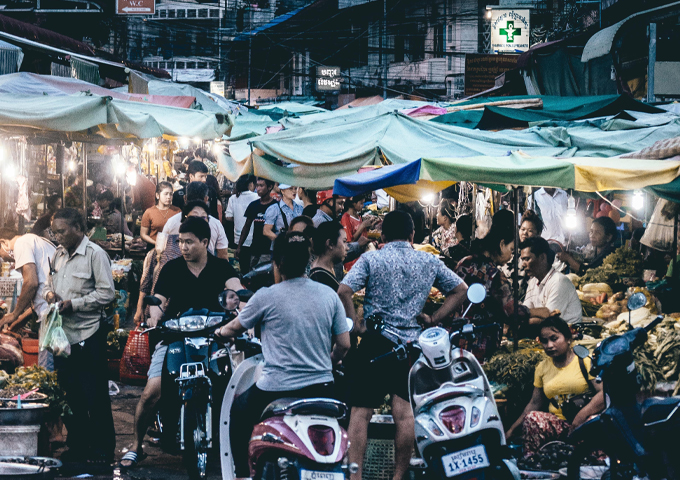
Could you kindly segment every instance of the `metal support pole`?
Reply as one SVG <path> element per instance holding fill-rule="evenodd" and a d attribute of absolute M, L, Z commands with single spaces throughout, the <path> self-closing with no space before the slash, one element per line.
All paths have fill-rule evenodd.
<path fill-rule="evenodd" d="M 472 229 L 471 240 L 474 240 L 476 238 L 477 222 L 477 185 L 473 183 L 472 190 L 472 203 L 471 207 L 472 223 Z"/>
<path fill-rule="evenodd" d="M 519 331 L 518 327 L 519 293 L 518 277 L 519 253 L 519 234 L 517 226 L 517 215 L 519 211 L 519 198 L 520 194 L 519 187 L 514 187 L 514 196 L 513 200 L 514 218 L 513 224 L 514 234 L 513 261 L 513 271 L 512 275 L 513 287 L 513 312 L 514 318 L 512 330 L 513 336 L 513 351 L 517 351 L 519 338 L 518 337 Z"/>
<path fill-rule="evenodd" d="M 655 69 L 657 46 L 657 23 L 649 23 L 649 44 L 648 67 L 647 94 L 647 102 L 655 102 L 654 91 L 655 73 Z"/>
<path fill-rule="evenodd" d="M 88 212 L 87 195 L 87 151 L 86 153 L 87 148 L 85 142 L 82 145 L 83 156 L 82 161 L 83 159 L 83 198 L 82 196 L 83 204 L 83 213 L 85 221 L 87 221 Z"/>
<path fill-rule="evenodd" d="M 248 75 L 247 79 L 248 97 L 248 106 L 252 105 L 251 104 L 251 68 L 252 46 L 252 6 L 249 6 L 249 21 L 248 44 Z"/>
<path fill-rule="evenodd" d="M 125 192 L 125 175 L 123 175 L 120 182 L 121 188 L 121 223 L 120 227 L 121 239 L 121 244 L 122 258 L 126 257 L 125 256 L 125 219 L 126 215 Z"/>
<path fill-rule="evenodd" d="M 387 84 L 388 72 L 387 57 L 386 53 L 387 49 L 387 6 L 386 4 L 387 0 L 383 0 L 383 14 L 381 44 L 381 51 L 383 67 L 383 99 L 387 100 Z"/>
<path fill-rule="evenodd" d="M 677 259 L 678 253 L 677 255 L 678 241 L 678 215 L 676 214 L 674 218 L 674 233 L 672 249 L 672 266 L 673 272 L 672 279 L 677 280 L 680 276 L 678 270 Z"/>

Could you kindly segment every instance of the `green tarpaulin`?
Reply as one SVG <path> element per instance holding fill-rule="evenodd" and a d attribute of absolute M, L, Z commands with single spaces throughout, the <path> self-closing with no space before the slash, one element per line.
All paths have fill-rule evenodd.
<path fill-rule="evenodd" d="M 662 113 L 663 110 L 635 100 L 625 95 L 606 95 L 604 96 L 574 97 L 540 96 L 503 97 L 494 100 L 516 100 L 541 99 L 543 103 L 543 109 L 525 108 L 527 109 L 487 106 L 482 110 L 471 111 L 467 110 L 442 115 L 431 120 L 433 122 L 488 130 L 525 127 L 533 123 L 547 121 L 569 121 L 582 119 L 616 115 L 626 110 L 650 113 Z M 483 98 L 460 103 L 454 107 L 469 106 L 488 102 L 495 99 Z"/>
<path fill-rule="evenodd" d="M 643 122 L 634 124 L 635 129 L 608 131 L 586 123 L 564 127 L 535 127 L 519 131 L 488 132 L 417 120 L 401 114 L 390 113 L 342 125 L 330 122 L 288 130 L 230 144 L 231 157 L 220 158 L 224 173 L 248 171 L 252 148 L 252 167 L 255 173 L 280 182 L 313 188 L 332 188 L 335 178 L 355 173 L 361 166 L 387 163 L 402 164 L 422 158 L 504 157 L 512 152 L 521 151 L 533 157 L 614 157 L 621 154 L 635 152 L 659 140 L 680 136 L 680 119 L 668 120 L 664 125 L 648 126 Z"/>
<path fill-rule="evenodd" d="M 231 118 L 223 114 L 144 103 L 113 100 L 107 97 L 81 95 L 65 96 L 0 94 L 0 129 L 8 131 L 28 129 L 58 132 L 77 132 L 95 134 L 108 138 L 124 138 L 130 136 L 141 138 L 151 138 L 163 135 L 198 137 L 205 140 L 213 140 L 228 132 L 232 124 Z"/>

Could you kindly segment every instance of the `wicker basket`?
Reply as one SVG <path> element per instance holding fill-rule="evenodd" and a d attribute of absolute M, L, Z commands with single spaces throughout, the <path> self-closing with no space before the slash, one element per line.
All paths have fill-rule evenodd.
<path fill-rule="evenodd" d="M 395 445 L 393 439 L 383 439 L 369 438 L 367 442 L 367 447 L 364 459 L 362 480 L 391 480 L 394 475 Z"/>
<path fill-rule="evenodd" d="M 363 467 L 363 480 L 391 480 L 394 475 L 395 445 L 394 441 L 395 427 L 391 415 L 374 415 L 369 426 L 367 444 Z"/>

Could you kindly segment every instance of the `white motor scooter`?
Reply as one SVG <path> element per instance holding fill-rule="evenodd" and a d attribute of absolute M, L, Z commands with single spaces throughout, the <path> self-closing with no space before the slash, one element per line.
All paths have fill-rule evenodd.
<path fill-rule="evenodd" d="M 446 478 L 486 480 L 520 480 L 520 474 L 515 462 L 506 458 L 505 433 L 489 382 L 477 358 L 469 352 L 452 345 L 454 339 L 459 336 L 471 338 L 475 333 L 487 328 L 498 327 L 494 324 L 478 326 L 468 323 L 462 329 L 451 334 L 441 327 L 432 327 L 423 331 L 418 340 L 411 348 L 419 349 L 422 353 L 410 370 L 409 381 L 409 393 L 415 420 L 415 433 L 418 452 L 426 463 L 429 474 L 426 478 Z M 486 296 L 486 290 L 481 284 L 474 284 L 468 288 L 468 298 L 472 304 L 482 303 Z M 406 346 L 400 344 L 392 352 L 399 358 L 406 358 Z"/>

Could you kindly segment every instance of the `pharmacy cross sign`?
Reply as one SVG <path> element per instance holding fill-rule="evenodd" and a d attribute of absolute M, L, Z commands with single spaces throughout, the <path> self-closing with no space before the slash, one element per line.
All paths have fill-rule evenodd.
<path fill-rule="evenodd" d="M 508 43 L 514 43 L 514 35 L 521 35 L 521 28 L 514 29 L 514 21 L 507 21 L 506 28 L 499 29 L 500 35 L 505 35 Z"/>

